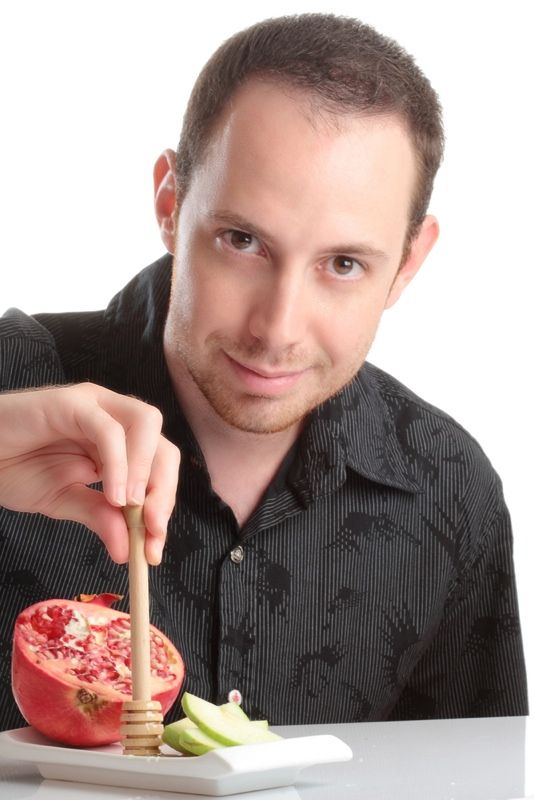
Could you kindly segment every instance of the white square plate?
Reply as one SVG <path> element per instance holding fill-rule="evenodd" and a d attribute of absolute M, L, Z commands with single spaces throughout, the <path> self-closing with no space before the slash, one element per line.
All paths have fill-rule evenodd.
<path fill-rule="evenodd" d="M 301 770 L 312 765 L 351 760 L 353 751 L 343 741 L 333 735 L 320 735 L 282 739 L 276 742 L 220 748 L 201 756 L 182 756 L 164 745 L 160 757 L 125 756 L 119 743 L 104 747 L 83 749 L 67 747 L 51 742 L 30 727 L 0 733 L 0 755 L 14 760 L 32 762 L 44 778 L 131 788 L 221 796 L 229 794 L 293 785 Z"/>

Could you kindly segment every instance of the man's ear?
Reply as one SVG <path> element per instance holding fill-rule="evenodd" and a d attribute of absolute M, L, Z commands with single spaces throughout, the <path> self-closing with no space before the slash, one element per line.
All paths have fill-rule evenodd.
<path fill-rule="evenodd" d="M 164 245 L 170 253 L 174 253 L 175 243 L 177 211 L 175 165 L 175 154 L 171 149 L 167 149 L 160 156 L 156 162 L 154 169 L 154 197 L 156 217 Z"/>
<path fill-rule="evenodd" d="M 424 219 L 417 234 L 411 244 L 408 256 L 399 270 L 391 287 L 386 301 L 385 308 L 390 308 L 398 300 L 404 289 L 416 274 L 438 238 L 439 232 L 439 225 L 437 220 L 434 216 L 427 215 Z"/>

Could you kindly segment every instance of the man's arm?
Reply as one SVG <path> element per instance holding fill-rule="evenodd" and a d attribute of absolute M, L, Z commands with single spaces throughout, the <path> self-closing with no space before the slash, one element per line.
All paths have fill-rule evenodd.
<path fill-rule="evenodd" d="M 168 521 L 175 502 L 179 463 L 179 450 L 161 435 L 161 414 L 157 409 L 133 398 L 124 396 L 93 384 L 69 386 L 0 394 L 0 505 L 15 511 L 38 512 L 57 519 L 71 519 L 82 523 L 97 533 L 116 562 L 125 562 L 128 556 L 127 530 L 120 507 L 126 504 L 144 504 L 147 533 L 146 554 L 150 563 L 159 563 Z M 87 486 L 101 481 L 103 485 L 103 493 Z"/>
<path fill-rule="evenodd" d="M 510 518 L 502 496 L 500 482 L 496 489 L 497 509 L 491 523 L 481 537 L 472 559 L 461 571 L 451 590 L 441 623 L 435 637 L 410 676 L 389 718 L 398 719 L 475 717 L 528 715 L 526 671 L 523 652 L 513 560 Z"/>

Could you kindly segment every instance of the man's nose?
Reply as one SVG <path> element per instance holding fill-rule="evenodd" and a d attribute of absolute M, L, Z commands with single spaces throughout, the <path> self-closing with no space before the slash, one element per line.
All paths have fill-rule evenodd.
<path fill-rule="evenodd" d="M 307 309 L 309 302 L 306 275 L 297 268 L 283 268 L 271 275 L 268 283 L 259 287 L 249 316 L 249 329 L 251 334 L 271 349 L 287 349 L 302 342 L 308 324 Z"/>

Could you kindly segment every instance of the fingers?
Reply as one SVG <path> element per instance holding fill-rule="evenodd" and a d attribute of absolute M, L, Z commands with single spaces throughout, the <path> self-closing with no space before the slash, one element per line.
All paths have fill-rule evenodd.
<path fill-rule="evenodd" d="M 128 455 L 124 428 L 122 424 L 97 404 L 85 403 L 74 411 L 75 420 L 81 432 L 96 448 L 96 454 L 99 464 L 104 493 L 109 503 L 119 508 L 127 504 L 126 487 L 128 476 Z"/>
<path fill-rule="evenodd" d="M 77 401 L 74 412 L 74 420 L 80 431 L 96 446 L 100 461 L 104 493 L 111 504 L 118 506 L 129 504 L 142 505 L 152 461 L 157 448 L 161 430 L 162 418 L 159 410 L 139 400 L 112 392 L 102 387 L 87 384 L 76 388 L 83 393 L 81 401 Z"/>
<path fill-rule="evenodd" d="M 147 531 L 146 556 L 150 564 L 160 563 L 169 518 L 175 503 L 179 465 L 179 451 L 161 435 L 162 415 L 156 408 L 135 398 L 122 395 L 95 384 L 87 383 L 26 392 L 10 398 L 11 422 L 3 426 L 7 431 L 1 448 L 3 457 L 17 457 L 27 472 L 33 464 L 37 493 L 42 495 L 39 508 L 33 503 L 33 509 L 57 518 L 72 519 L 81 522 L 98 534 L 115 561 L 122 562 L 128 558 L 127 530 L 120 508 L 126 505 L 145 505 L 145 519 Z M 45 454 L 53 453 L 61 458 L 57 470 L 47 469 L 49 480 L 44 480 L 41 466 L 45 461 Z M 102 480 L 103 494 L 92 491 L 82 484 L 93 482 L 95 478 Z M 20 500 L 20 510 L 30 510 L 29 504 L 33 499 Z M 18 438 L 9 434 L 15 427 L 19 431 Z M 52 480 L 54 487 L 44 485 Z"/>
<path fill-rule="evenodd" d="M 160 442 L 154 457 L 144 507 L 144 518 L 146 529 L 146 536 L 145 553 L 148 563 L 155 565 L 160 563 L 170 516 L 174 507 L 178 482 L 180 459 L 180 452 L 174 445 L 163 437 L 160 437 Z"/>
<path fill-rule="evenodd" d="M 97 534 L 105 546 L 111 558 L 117 563 L 124 563 L 128 561 L 129 548 L 127 527 L 121 509 L 110 506 L 103 494 L 97 490 L 91 489 L 80 484 L 76 484 L 66 489 L 49 510 L 48 515 L 56 519 L 70 519 L 81 523 Z"/>
<path fill-rule="evenodd" d="M 161 435 L 162 415 L 158 409 L 134 398 L 122 396 L 104 389 L 90 385 L 89 391 L 96 391 L 99 405 L 99 411 L 90 405 L 78 414 L 78 425 L 95 444 L 100 461 L 104 493 L 109 502 L 114 506 L 143 505 L 146 530 L 146 543 L 145 552 L 148 563 L 155 565 L 160 563 L 170 516 L 175 505 L 180 461 L 180 451 Z M 112 558 L 124 558 L 123 526 L 116 522 L 119 543 L 113 539 L 113 535 L 101 527 L 96 531 L 105 543 Z"/>
<path fill-rule="evenodd" d="M 85 436 L 95 444 L 100 462 L 104 492 L 109 502 L 115 506 L 140 505 L 144 503 L 146 488 L 150 476 L 155 455 L 160 443 L 161 436 L 162 416 L 158 409 L 140 401 L 125 397 L 119 400 L 106 398 L 107 411 L 99 405 L 85 404 L 76 413 L 77 424 Z"/>
<path fill-rule="evenodd" d="M 68 387 L 82 396 L 80 400 L 76 397 L 73 420 L 79 432 L 96 447 L 100 464 L 104 493 L 109 502 L 116 506 L 144 504 L 147 485 L 151 477 L 154 461 L 163 439 L 161 435 L 162 415 L 158 409 L 135 398 L 124 396 L 90 383 L 77 387 Z M 176 484 L 171 498 L 166 495 L 172 484 L 164 480 L 163 492 L 165 504 L 175 501 Z M 164 479 L 164 474 L 160 469 L 158 476 Z"/>
<path fill-rule="evenodd" d="M 97 534 L 105 546 L 111 558 L 118 563 L 128 562 L 129 552 L 128 531 L 121 508 L 111 507 L 103 494 L 80 483 L 74 483 L 47 503 L 42 509 L 47 515 L 56 519 L 71 519 L 81 523 Z M 161 442 L 155 457 L 144 508 L 144 518 L 146 533 L 145 554 L 149 564 L 158 565 L 161 561 L 169 519 L 173 509 L 176 492 L 180 459 L 179 450 L 161 436 Z M 80 461 L 70 473 L 73 480 L 89 480 L 90 470 Z"/>
<path fill-rule="evenodd" d="M 134 423 L 126 431 L 127 443 L 128 475 L 126 489 L 126 502 L 130 505 L 140 505 L 144 504 L 147 485 L 152 472 L 155 458 L 163 440 L 161 436 L 162 416 L 159 410 L 152 406 L 145 405 L 143 413 L 134 419 Z"/>
<path fill-rule="evenodd" d="M 143 505 L 146 530 L 146 545 L 145 552 L 148 563 L 155 565 L 160 564 L 169 519 L 175 504 L 180 460 L 179 450 L 161 435 L 162 415 L 158 409 L 135 399 L 104 391 L 104 396 L 99 397 L 102 412 L 96 413 L 90 408 L 89 416 L 79 415 L 79 426 L 93 439 L 99 454 L 105 496 L 114 506 Z M 106 536 L 105 542 L 107 547 L 110 540 Z"/>

